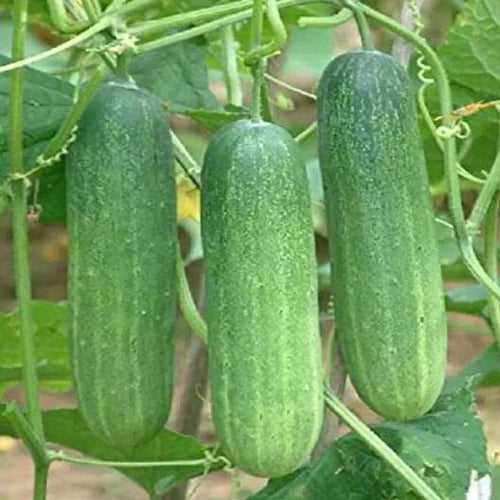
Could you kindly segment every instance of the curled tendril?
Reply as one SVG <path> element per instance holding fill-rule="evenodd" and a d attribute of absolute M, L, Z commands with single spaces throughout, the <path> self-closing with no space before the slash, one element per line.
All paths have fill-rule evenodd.
<path fill-rule="evenodd" d="M 443 139 L 448 139 L 454 136 L 460 139 L 465 139 L 469 137 L 471 133 L 471 129 L 469 124 L 462 120 L 458 121 L 453 127 L 445 126 L 441 126 L 437 128 L 436 133 Z"/>
<path fill-rule="evenodd" d="M 60 161 L 63 157 L 67 155 L 69 151 L 69 146 L 76 140 L 78 127 L 76 125 L 72 130 L 70 135 L 67 140 L 63 146 L 56 154 L 49 158 L 46 158 L 42 155 L 39 156 L 36 161 L 37 170 L 49 167 Z M 29 176 L 32 173 L 28 173 Z"/>
<path fill-rule="evenodd" d="M 189 494 L 187 498 L 188 500 L 192 499 L 198 490 L 200 486 L 203 479 L 207 476 L 210 471 L 212 465 L 216 465 L 221 462 L 224 464 L 223 470 L 227 472 L 232 473 L 234 469 L 230 461 L 225 456 L 221 455 L 217 455 L 220 445 L 217 445 L 212 452 L 208 449 L 204 450 L 205 462 L 204 467 L 204 471 L 194 487 Z"/>

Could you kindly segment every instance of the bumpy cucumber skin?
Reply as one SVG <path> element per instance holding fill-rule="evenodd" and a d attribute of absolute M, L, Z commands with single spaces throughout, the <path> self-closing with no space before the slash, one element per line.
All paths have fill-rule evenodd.
<path fill-rule="evenodd" d="M 243 120 L 224 127 L 213 139 L 207 151 L 202 173 L 202 232 L 206 267 L 208 340 L 213 417 L 218 437 L 224 450 L 238 467 L 256 476 L 275 477 L 292 472 L 307 460 L 318 437 L 323 415 L 322 390 L 322 373 L 318 327 L 317 284 L 311 210 L 305 168 L 296 145 L 286 130 L 268 123 Z"/>
<path fill-rule="evenodd" d="M 67 216 L 69 240 L 69 272 L 68 291 L 70 311 L 70 347 L 76 393 L 82 414 L 90 429 L 97 435 L 117 448 L 127 450 L 152 438 L 164 426 L 169 414 L 172 390 L 173 360 L 172 336 L 175 316 L 176 211 L 172 153 L 169 130 L 160 102 L 152 95 L 127 82 L 109 81 L 101 86 L 80 121 L 76 140 L 67 156 Z"/>
<path fill-rule="evenodd" d="M 361 398 L 375 411 L 388 419 L 407 420 L 420 416 L 430 409 L 441 391 L 445 378 L 447 339 L 443 287 L 423 150 L 417 123 L 414 97 L 406 71 L 392 58 L 376 51 L 357 51 L 337 57 L 326 68 L 320 82 L 318 96 L 319 150 L 327 210 L 336 326 L 348 373 Z"/>

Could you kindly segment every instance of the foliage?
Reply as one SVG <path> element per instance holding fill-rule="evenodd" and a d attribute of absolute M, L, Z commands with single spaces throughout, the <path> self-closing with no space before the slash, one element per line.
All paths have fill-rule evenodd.
<path fill-rule="evenodd" d="M 183 461 L 198 460 L 203 460 L 207 449 L 203 444 L 193 437 L 182 435 L 169 430 L 163 430 L 148 443 L 135 449 L 131 454 L 125 454 L 112 449 L 105 443 L 101 441 L 89 431 L 77 410 L 71 409 L 63 409 L 44 412 L 43 419 L 46 437 L 49 442 L 73 449 L 100 460 L 127 462 Z M 137 483 L 151 494 L 162 494 L 177 483 L 202 474 L 206 471 L 203 465 L 187 466 L 170 466 L 135 468 L 119 468 L 118 470 Z M 5 406 L 0 405 L 0 435 L 16 437 L 14 430 L 6 419 L 2 416 Z M 214 470 L 220 467 L 220 462 L 212 466 Z"/>
<path fill-rule="evenodd" d="M 474 412 L 470 378 L 465 384 L 456 388 L 446 388 L 432 410 L 423 417 L 406 423 L 386 422 L 371 428 L 383 439 L 434 488 L 443 499 L 462 500 L 468 488 L 471 473 L 474 469 L 481 475 L 489 473 L 484 436 L 481 424 Z M 271 480 L 263 490 L 250 498 L 256 500 L 328 500 L 332 498 L 355 498 L 359 500 L 372 500 L 375 491 L 380 499 L 416 500 L 417 496 L 401 479 L 354 434 L 350 433 L 336 441 L 316 464 L 296 472 L 286 478 Z"/>
<path fill-rule="evenodd" d="M 407 423 L 384 422 L 371 428 L 445 499 L 463 499 L 473 470 L 481 475 L 489 474 L 483 430 L 474 410 L 472 390 L 500 385 L 500 350 L 492 343 L 456 376 L 448 379 L 444 392 L 429 414 Z M 250 116 L 247 107 L 224 104 L 216 97 L 211 83 L 222 79 L 223 55 L 221 39 L 218 31 L 141 54 L 132 59 L 129 70 L 138 83 L 158 96 L 170 113 L 188 118 L 210 134 L 228 123 Z M 251 500 L 324 500 L 335 497 L 372 500 L 375 491 L 379 498 L 411 500 L 418 498 L 405 481 L 397 474 L 355 434 L 351 433 L 335 441 L 319 461 L 282 478 L 272 480 Z M 196 461 L 197 465 L 181 465 L 120 469 L 123 474 L 139 484 L 152 496 L 161 494 L 176 484 L 207 472 L 207 447 L 197 439 L 165 429 L 150 442 L 128 455 L 118 452 L 91 434 L 76 409 L 46 411 L 43 416 L 48 442 L 75 450 L 95 459 L 122 461 Z M 500 100 L 500 5 L 497 0 L 449 0 L 459 11 L 445 41 L 436 49 L 450 80 L 455 109 L 473 103 Z M 83 91 L 90 71 L 81 71 L 81 86 L 75 71 L 57 76 L 35 67 L 25 68 L 23 102 L 25 171 L 32 169 L 70 111 L 76 94 Z M 36 370 L 43 389 L 66 391 L 72 387 L 67 344 L 67 304 L 33 300 L 31 304 L 35 328 Z M 297 72 L 317 78 L 332 56 L 332 31 L 320 28 L 304 29 L 297 26 L 299 16 L 332 15 L 332 5 L 319 3 L 288 7 L 281 11 L 291 38 L 281 64 L 269 65 L 274 75 L 280 67 L 282 78 Z M 463 262 L 454 231 L 445 224 L 438 223 L 438 235 L 441 266 L 445 280 L 467 282 L 446 291 L 446 311 L 470 314 L 487 320 L 488 293 L 482 285 L 470 282 L 473 276 Z M 470 172 L 482 178 L 492 165 L 497 149 L 499 113 L 492 107 L 466 118 L 473 131 L 469 139 L 459 142 L 460 162 Z M 19 312 L 0 313 L 0 394 L 21 382 L 23 364 Z M 39 193 L 36 201 L 31 190 L 28 202 L 42 205 L 41 223 L 61 223 L 65 221 L 65 158 L 41 172 Z M 0 216 L 8 204 L 8 120 L 11 91 L 10 73 L 0 73 Z M 195 9 L 235 3 L 229 0 L 184 0 L 155 2 L 129 19 L 135 27 L 145 20 L 190 12 Z M 181 181 L 180 214 L 195 221 L 182 221 L 192 238 L 188 262 L 202 257 L 198 218 L 199 199 L 191 184 Z M 420 124 L 433 194 L 444 194 L 443 155 L 421 115 Z M 324 218 L 322 203 L 323 199 L 314 138 L 310 138 L 301 145 L 308 162 L 309 181 L 318 219 Z M 61 59 L 56 69 L 67 70 L 73 59 L 78 66 L 89 60 L 94 65 L 101 61 L 95 50 L 115 34 L 110 29 L 88 44 L 68 53 L 68 59 Z M 56 45 L 66 39 L 55 34 L 45 1 L 29 0 L 30 20 L 38 31 L 42 25 Z M 250 23 L 239 22 L 234 27 L 238 48 L 237 68 L 245 86 L 250 73 L 240 57 L 250 48 Z M 441 115 L 436 85 L 431 85 L 426 93 L 426 101 L 433 119 Z M 3 414 L 4 406 L 0 405 L 0 435 L 19 437 Z M 297 132 L 304 123 L 291 123 L 281 108 L 276 119 Z M 500 470 L 498 466 L 491 470 L 495 494 L 500 499 Z M 413 56 L 409 69 L 415 89 L 420 85 L 416 60 Z M 12 12 L 13 0 L 0 0 L 0 12 Z M 167 31 L 171 34 L 202 23 L 196 20 Z M 273 35 L 267 20 L 264 24 L 264 40 L 269 41 Z M 475 250 L 482 257 L 483 240 L 479 237 L 474 240 Z M 322 282 L 328 280 L 329 268 L 321 267 Z M 270 94 L 272 101 L 280 98 L 273 84 Z M 11 62 L 6 56 L 0 55 L 0 66 Z M 211 463 L 211 471 L 224 465 L 220 461 Z M 204 139 L 198 139 L 198 150 L 205 147 Z M 289 98 L 294 91 L 279 89 Z M 196 157 L 202 156 L 200 151 L 190 152 Z"/>

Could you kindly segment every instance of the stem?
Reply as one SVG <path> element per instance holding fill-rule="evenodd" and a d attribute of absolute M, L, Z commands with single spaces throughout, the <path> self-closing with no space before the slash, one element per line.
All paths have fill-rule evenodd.
<path fill-rule="evenodd" d="M 252 16 L 252 10 L 248 9 L 231 15 L 226 16 L 181 32 L 166 36 L 153 41 L 142 44 L 137 49 L 137 54 L 139 54 L 162 47 L 167 46 L 218 30 L 225 26 L 231 25 L 243 21 L 250 19 Z M 276 3 L 281 8 L 312 3 L 317 3 L 328 2 L 328 0 L 281 0 Z"/>
<path fill-rule="evenodd" d="M 262 88 L 265 60 L 261 60 L 252 67 L 253 84 L 252 87 L 251 115 L 251 119 L 256 122 L 261 121 Z"/>
<path fill-rule="evenodd" d="M 241 81 L 239 76 L 237 56 L 236 52 L 234 34 L 232 26 L 227 26 L 222 29 L 223 38 L 224 60 L 224 68 L 228 100 L 231 105 L 237 106 L 241 106 L 243 101 L 243 97 L 241 85 Z"/>
<path fill-rule="evenodd" d="M 12 203 L 13 225 L 14 257 L 16 292 L 19 308 L 22 343 L 24 387 L 29 420 L 35 432 L 43 439 L 43 427 L 38 396 L 38 383 L 36 369 L 36 359 L 34 341 L 34 331 L 31 307 L 31 289 L 29 265 L 27 224 L 26 211 L 27 187 L 23 179 L 12 183 Z M 22 175 L 24 171 L 23 158 L 23 72 L 20 68 L 12 72 L 10 83 L 9 122 L 9 136 L 10 172 L 14 175 Z M 28 14 L 28 0 L 15 0 L 14 5 L 13 18 L 12 61 L 21 60 L 24 56 L 25 42 Z"/>
<path fill-rule="evenodd" d="M 46 500 L 49 465 L 35 465 L 34 490 L 34 500 Z"/>
<path fill-rule="evenodd" d="M 298 144 L 306 139 L 316 131 L 318 127 L 318 123 L 319 122 L 315 121 L 314 122 L 309 125 L 309 126 L 296 136 L 295 137 L 294 139 Z"/>
<path fill-rule="evenodd" d="M 78 32 L 87 27 L 88 23 L 79 22 L 77 23 L 69 23 L 66 9 L 64 5 L 64 0 L 47 0 L 49 10 L 49 14 L 53 24 L 61 32 L 67 34 Z"/>
<path fill-rule="evenodd" d="M 158 0 L 133 0 L 127 3 L 127 0 L 113 0 L 110 4 L 105 10 L 105 14 L 118 14 L 122 16 L 132 14 L 143 10 L 149 7 L 158 3 Z"/>
<path fill-rule="evenodd" d="M 341 401 L 345 390 L 347 376 L 340 347 L 336 337 L 333 324 L 328 328 L 328 337 L 325 342 L 326 352 L 330 353 L 326 371 L 331 387 Z M 339 419 L 334 413 L 328 411 L 325 406 L 325 413 L 322 427 L 319 439 L 313 452 L 313 461 L 318 461 L 335 440 Z"/>
<path fill-rule="evenodd" d="M 208 384 L 208 355 L 206 346 L 197 336 L 190 336 L 191 342 L 186 369 L 182 377 L 184 382 L 178 408 L 174 421 L 174 428 L 183 434 L 192 435 L 196 435 L 199 429 L 204 402 Z M 188 483 L 185 482 L 177 486 L 164 496 L 164 500 L 185 500 Z M 203 308 L 204 296 L 204 281 L 202 277 L 198 286 L 199 294 L 198 304 L 200 308 Z"/>
<path fill-rule="evenodd" d="M 344 7 L 336 14 L 332 16 L 316 17 L 300 17 L 297 23 L 299 27 L 329 27 L 327 28 L 337 27 L 343 24 L 352 19 L 354 15 L 352 10 Z"/>
<path fill-rule="evenodd" d="M 239 11 L 252 5 L 253 0 L 243 0 L 227 4 L 205 8 L 170 16 L 160 19 L 140 23 L 131 27 L 128 31 L 133 35 L 146 37 L 161 33 L 173 28 L 194 24 L 198 24 L 223 15 L 228 15 Z"/>
<path fill-rule="evenodd" d="M 344 2 L 346 6 L 352 10 L 354 15 L 360 36 L 362 41 L 363 49 L 373 51 L 375 49 L 369 26 L 363 11 L 360 7 L 359 2 L 355 0 L 345 0 Z"/>
<path fill-rule="evenodd" d="M 484 250 L 485 266 L 488 273 L 494 280 L 497 280 L 498 269 L 497 268 L 497 219 L 500 202 L 500 193 L 497 191 L 486 215 L 484 243 Z M 488 311 L 494 336 L 499 347 L 500 345 L 500 305 L 498 299 L 490 295 L 488 302 Z"/>
<path fill-rule="evenodd" d="M 94 24 L 97 22 L 99 15 L 98 11 L 97 11 L 95 3 L 91 0 L 82 0 L 82 3 L 85 11 L 92 24 Z"/>
<path fill-rule="evenodd" d="M 197 188 L 200 189 L 201 183 L 200 179 L 201 173 L 201 168 L 191 155 L 177 135 L 171 130 L 171 136 L 176 158 L 186 174 Z"/>
<path fill-rule="evenodd" d="M 252 89 L 251 114 L 252 120 L 257 122 L 261 120 L 261 94 L 263 75 L 264 73 L 263 60 L 258 58 L 252 65 L 253 84 Z M 254 0 L 253 5 L 253 11 L 251 25 L 251 51 L 260 47 L 261 43 L 263 28 L 263 0 Z"/>
<path fill-rule="evenodd" d="M 418 105 L 425 122 L 431 132 L 434 139 L 440 149 L 444 154 L 444 145 L 443 141 L 437 132 L 437 128 L 433 119 L 427 107 L 425 100 L 425 91 L 429 84 L 423 83 L 418 92 Z M 456 168 L 459 175 L 465 179 L 478 184 L 484 184 L 483 180 L 478 178 L 471 174 L 457 161 L 456 164 Z"/>
<path fill-rule="evenodd" d="M 318 100 L 317 99 L 316 95 L 294 86 L 284 81 L 277 78 L 266 72 L 264 75 L 264 78 L 277 85 L 291 91 L 314 100 Z"/>
<path fill-rule="evenodd" d="M 111 467 L 132 468 L 166 467 L 184 467 L 203 466 L 207 464 L 207 458 L 201 459 L 181 461 L 163 461 L 141 462 L 132 462 L 110 461 L 97 460 L 86 458 L 80 458 L 67 455 L 62 451 L 53 452 L 49 450 L 48 454 L 51 461 L 60 461 L 70 463 L 83 465 Z"/>
<path fill-rule="evenodd" d="M 192 296 L 185 272 L 185 269 L 179 245 L 177 246 L 177 262 L 176 266 L 177 274 L 177 289 L 179 300 L 179 306 L 184 317 L 190 327 L 197 336 L 201 339 L 203 343 L 207 344 L 207 325 L 199 312 Z"/>
<path fill-rule="evenodd" d="M 460 183 L 456 168 L 457 159 L 456 154 L 456 138 L 452 136 L 444 141 L 444 155 L 446 176 L 449 198 L 449 208 L 457 240 L 464 262 L 474 278 L 481 282 L 493 294 L 500 299 L 500 289 L 496 281 L 492 280 L 481 265 L 476 255 L 467 231 L 463 209 L 461 202 Z M 454 124 L 452 113 L 453 109 L 450 88 L 446 72 L 440 60 L 437 55 L 422 37 L 408 30 L 392 19 L 363 4 L 358 4 L 365 14 L 418 47 L 425 57 L 434 72 L 439 97 L 441 115 L 443 116 L 443 126 L 452 128 Z"/>
<path fill-rule="evenodd" d="M 286 43 L 288 35 L 286 28 L 282 20 L 276 0 L 267 0 L 266 2 L 267 18 L 271 27 L 273 35 L 272 41 L 264 45 L 261 42 L 261 36 L 259 39 L 259 45 L 253 47 L 248 53 L 245 58 L 245 65 L 252 66 L 260 60 L 268 57 L 280 51 L 281 49 Z"/>
<path fill-rule="evenodd" d="M 324 396 L 327 407 L 332 411 L 352 429 L 366 444 L 415 489 L 416 493 L 426 500 L 442 500 L 393 450 L 365 424 L 341 402 L 339 398 L 327 387 L 325 387 Z"/>
<path fill-rule="evenodd" d="M 482 188 L 474 205 L 468 220 L 467 223 L 467 227 L 472 235 L 476 234 L 484 218 L 493 198 L 498 190 L 500 185 L 500 151 L 496 158 L 492 168 L 489 174 L 486 182 Z"/>
<path fill-rule="evenodd" d="M 37 465 L 48 465 L 49 461 L 47 453 L 44 447 L 44 443 L 39 435 L 34 430 L 21 411 L 15 402 L 9 402 L 3 415 L 9 422 L 16 436 L 22 440 Z"/>
<path fill-rule="evenodd" d="M 108 28 L 111 24 L 112 20 L 109 18 L 103 18 L 97 22 L 97 23 L 86 30 L 67 41 L 53 48 L 30 57 L 23 59 L 1 66 L 0 67 L 0 73 L 4 73 L 10 71 L 21 68 L 25 66 L 33 64 L 54 56 L 64 51 L 74 47 L 93 37 L 100 32 Z"/>
<path fill-rule="evenodd" d="M 500 186 L 500 129 L 499 127 L 497 142 L 497 156 L 485 184 L 481 190 L 470 214 L 467 224 L 468 229 L 472 232 L 473 236 L 476 233 L 495 194 Z"/>

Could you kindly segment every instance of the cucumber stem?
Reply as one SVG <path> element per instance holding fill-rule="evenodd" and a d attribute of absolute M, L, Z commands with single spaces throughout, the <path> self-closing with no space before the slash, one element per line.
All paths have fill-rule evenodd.
<path fill-rule="evenodd" d="M 436 494 L 413 470 L 379 437 L 363 422 L 343 404 L 341 400 L 326 386 L 324 391 L 325 403 L 330 410 L 332 411 L 350 428 L 378 455 L 402 477 L 409 483 L 420 496 L 426 500 L 441 500 L 441 497 Z"/>
<path fill-rule="evenodd" d="M 261 92 L 264 72 L 264 59 L 258 58 L 257 60 L 252 66 L 253 85 L 252 90 L 251 115 L 252 120 L 257 122 L 261 120 L 261 100 L 262 96 Z M 251 25 L 251 44 L 252 50 L 256 50 L 261 44 L 263 25 L 263 0 L 254 0 Z"/>
<path fill-rule="evenodd" d="M 351 9 L 354 15 L 364 50 L 369 50 L 373 51 L 375 48 L 369 26 L 363 11 L 360 7 L 359 2 L 355 0 L 345 0 L 344 2 L 347 8 Z"/>

